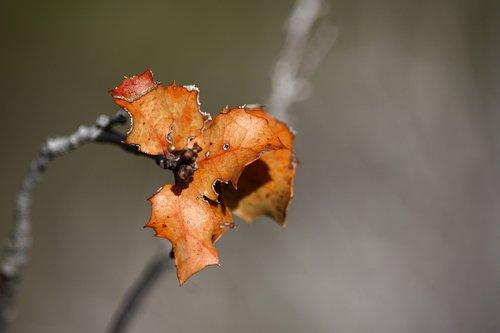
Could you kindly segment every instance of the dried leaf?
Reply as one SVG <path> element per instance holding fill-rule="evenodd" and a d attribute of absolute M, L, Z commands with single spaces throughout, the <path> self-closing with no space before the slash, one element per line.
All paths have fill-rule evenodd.
<path fill-rule="evenodd" d="M 286 216 L 289 205 L 293 197 L 293 187 L 296 164 L 292 143 L 293 145 L 294 134 L 286 124 L 273 118 L 262 110 L 253 110 L 252 113 L 267 119 L 270 127 L 286 148 L 272 151 L 265 154 L 258 160 L 247 166 L 239 179 L 237 189 L 227 185 L 223 186 L 223 195 L 225 203 L 231 210 L 235 214 L 247 222 L 254 220 L 257 216 L 264 215 L 268 216 L 272 218 L 285 228 L 286 224 Z"/>
<path fill-rule="evenodd" d="M 245 167 L 254 161 L 260 158 L 263 153 L 273 150 L 280 149 L 284 147 L 279 138 L 272 130 L 267 119 L 260 114 L 248 111 L 242 107 L 233 109 L 226 109 L 216 116 L 202 136 L 192 141 L 203 148 L 204 153 L 198 160 L 199 170 L 195 173 L 194 182 L 201 190 L 203 195 L 212 200 L 217 200 L 218 193 L 213 189 L 216 181 L 226 182 L 231 181 L 236 187 L 239 178 Z"/>
<path fill-rule="evenodd" d="M 151 206 L 151 217 L 146 226 L 154 229 L 156 235 L 167 239 L 172 243 L 179 282 L 183 284 L 188 278 L 208 265 L 219 264 L 219 259 L 214 244 L 226 231 L 233 228 L 234 224 L 225 202 L 226 198 L 219 194 L 224 186 L 224 193 L 235 212 L 248 221 L 258 215 L 267 214 L 284 225 L 286 211 L 292 195 L 293 176 L 295 168 L 292 146 L 293 136 L 286 125 L 277 121 L 262 110 L 250 110 L 246 108 L 225 109 L 210 122 L 210 117 L 199 110 L 198 91 L 194 86 L 182 87 L 172 84 L 165 88 L 153 80 L 152 72 L 148 70 L 143 74 L 125 79 L 119 86 L 110 91 L 116 103 L 129 111 L 133 124 L 125 143 L 139 145 L 141 152 L 153 155 L 162 155 L 171 163 L 176 179 L 176 185 L 167 184 L 149 199 Z M 221 186 L 219 182 L 230 183 L 240 186 L 237 191 L 226 185 Z"/>
<path fill-rule="evenodd" d="M 182 189 L 174 185 L 166 185 L 149 199 L 152 206 L 150 221 L 145 226 L 154 229 L 157 236 L 168 239 L 172 244 L 174 251 L 178 278 L 181 285 L 192 275 L 209 265 L 219 264 L 218 254 L 213 244 L 227 231 L 233 228 L 234 224 L 231 215 L 224 205 L 207 201 L 199 194 L 199 190 L 192 186 Z"/>
<path fill-rule="evenodd" d="M 155 82 L 151 71 L 147 70 L 143 74 L 124 79 L 122 83 L 110 92 L 114 99 L 116 104 L 124 108 L 131 114 L 132 122 L 132 127 L 128 134 L 125 143 L 133 145 L 139 145 L 141 151 L 151 155 L 166 155 L 172 151 L 182 149 L 195 137 L 200 135 L 206 121 L 210 119 L 209 115 L 201 112 L 199 105 L 198 98 L 199 90 L 193 86 L 177 86 L 174 82 L 165 88 L 160 84 Z"/>

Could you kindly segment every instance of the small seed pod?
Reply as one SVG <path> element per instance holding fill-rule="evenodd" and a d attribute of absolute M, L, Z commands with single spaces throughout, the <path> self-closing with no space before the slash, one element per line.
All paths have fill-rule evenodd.
<path fill-rule="evenodd" d="M 202 147 L 199 146 L 198 143 L 195 143 L 193 146 L 192 150 L 196 153 L 198 153 L 202 151 L 203 150 Z"/>
<path fill-rule="evenodd" d="M 186 149 L 181 152 L 180 157 L 181 158 L 183 162 L 192 162 L 194 158 L 195 159 L 197 154 L 191 149 Z"/>
<path fill-rule="evenodd" d="M 191 181 L 195 170 L 194 169 L 191 165 L 182 165 L 178 167 L 178 168 L 175 172 L 176 179 L 181 182 L 183 183 L 187 183 Z"/>

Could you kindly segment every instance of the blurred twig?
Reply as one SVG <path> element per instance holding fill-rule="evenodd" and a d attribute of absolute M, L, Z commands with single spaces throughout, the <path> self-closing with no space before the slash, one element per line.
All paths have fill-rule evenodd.
<path fill-rule="evenodd" d="M 126 295 L 114 317 L 108 332 L 113 333 L 120 333 L 125 332 L 127 327 L 133 316 L 137 311 L 148 291 L 151 290 L 155 283 L 163 273 L 167 271 L 173 257 L 173 249 L 168 256 L 166 251 L 164 251 L 152 258 L 146 266 L 138 279 L 134 283 L 127 295 Z"/>
<path fill-rule="evenodd" d="M 290 16 L 285 25 L 286 37 L 281 53 L 271 78 L 271 92 L 267 104 L 267 109 L 277 118 L 284 121 L 288 121 L 287 112 L 292 104 L 308 97 L 311 89 L 307 79 L 318 67 L 335 42 L 338 32 L 335 25 L 325 18 L 328 11 L 324 0 L 297 0 Z"/>
<path fill-rule="evenodd" d="M 14 226 L 8 240 L 3 259 L 0 265 L 0 333 L 7 332 L 9 323 L 13 320 L 15 311 L 15 301 L 18 294 L 24 268 L 29 260 L 32 241 L 30 212 L 31 208 L 33 192 L 37 184 L 41 179 L 49 164 L 54 158 L 63 156 L 84 145 L 91 142 L 107 143 L 116 145 L 128 152 L 138 155 L 150 157 L 159 163 L 159 157 L 143 154 L 134 146 L 127 145 L 122 142 L 123 136 L 119 133 L 112 130 L 114 125 L 126 122 L 126 117 L 124 111 L 120 111 L 113 117 L 101 115 L 93 126 L 82 126 L 74 133 L 69 136 L 50 138 L 43 144 L 36 158 L 32 161 L 30 169 L 19 190 L 16 198 L 14 216 Z"/>

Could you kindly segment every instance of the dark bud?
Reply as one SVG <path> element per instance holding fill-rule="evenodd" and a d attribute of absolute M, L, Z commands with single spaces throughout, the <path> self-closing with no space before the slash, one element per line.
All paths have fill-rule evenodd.
<path fill-rule="evenodd" d="M 198 153 L 202 151 L 202 147 L 200 147 L 196 142 L 193 146 L 192 150 L 196 153 Z"/>
<path fill-rule="evenodd" d="M 167 164 L 167 161 L 165 157 L 166 156 L 160 156 L 157 158 L 157 162 L 159 166 L 163 169 L 167 169 L 166 162 Z"/>
<path fill-rule="evenodd" d="M 157 162 L 160 167 L 164 169 L 174 170 L 177 165 L 179 160 L 179 157 L 172 154 L 168 154 L 170 155 L 162 155 L 157 157 Z"/>
<path fill-rule="evenodd" d="M 189 162 L 189 163 L 193 161 L 193 159 L 195 159 L 197 154 L 191 149 L 188 149 L 181 152 L 180 157 L 183 162 Z"/>
<path fill-rule="evenodd" d="M 194 170 L 193 169 L 190 165 L 181 165 L 177 171 L 177 176 L 180 181 L 184 182 L 188 181 L 193 174 Z"/>
<path fill-rule="evenodd" d="M 176 157 L 175 164 L 172 168 L 174 172 L 176 186 L 182 187 L 185 186 L 193 180 L 193 176 L 194 172 L 199 168 L 196 162 L 198 154 L 202 149 L 199 145 L 195 143 L 193 147 L 176 152 L 171 155 Z"/>

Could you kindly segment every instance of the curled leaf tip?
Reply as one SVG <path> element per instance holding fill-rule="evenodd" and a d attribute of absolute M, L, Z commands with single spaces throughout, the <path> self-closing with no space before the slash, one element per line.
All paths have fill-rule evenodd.
<path fill-rule="evenodd" d="M 121 99 L 125 100 L 129 102 L 133 102 L 146 94 L 150 91 L 154 89 L 159 84 L 154 81 L 152 70 L 148 69 L 144 73 L 137 75 L 133 76 L 130 78 L 125 77 L 121 84 L 109 91 L 113 98 L 117 99 Z"/>

